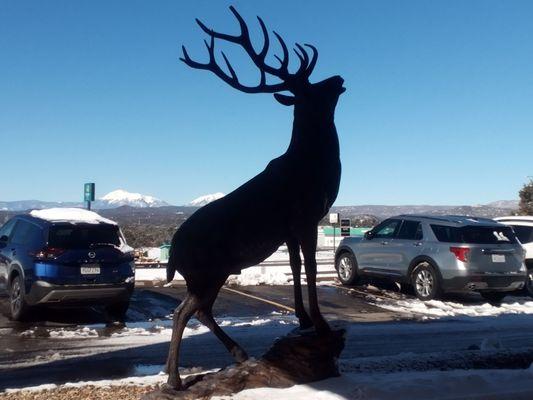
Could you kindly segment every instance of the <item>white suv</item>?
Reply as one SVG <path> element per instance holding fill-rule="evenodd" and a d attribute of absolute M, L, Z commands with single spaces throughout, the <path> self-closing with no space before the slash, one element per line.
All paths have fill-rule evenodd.
<path fill-rule="evenodd" d="M 509 216 L 507 217 L 494 218 L 499 222 L 512 227 L 517 237 L 526 251 L 526 266 L 528 270 L 528 278 L 526 288 L 530 296 L 533 296 L 533 216 Z"/>

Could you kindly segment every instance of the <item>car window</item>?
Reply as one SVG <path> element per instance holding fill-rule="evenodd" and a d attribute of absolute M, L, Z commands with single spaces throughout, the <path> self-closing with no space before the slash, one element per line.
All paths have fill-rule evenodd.
<path fill-rule="evenodd" d="M 49 246 L 67 249 L 76 249 L 92 247 L 92 246 L 106 244 L 117 246 L 121 245 L 120 233 L 118 227 L 114 225 L 58 225 L 50 228 L 48 242 Z"/>
<path fill-rule="evenodd" d="M 27 245 L 31 247 L 35 247 L 39 245 L 43 238 L 42 234 L 42 230 L 34 224 L 19 220 L 16 225 L 11 238 L 11 242 L 14 244 L 23 244 Z"/>
<path fill-rule="evenodd" d="M 376 228 L 376 229 L 373 236 L 376 238 L 390 238 L 394 237 L 395 233 L 399 227 L 401 221 L 399 220 L 387 220 Z"/>
<path fill-rule="evenodd" d="M 533 227 L 527 226 L 513 225 L 512 228 L 520 242 L 524 244 L 533 242 Z"/>
<path fill-rule="evenodd" d="M 444 242 L 458 243 L 479 244 L 505 244 L 516 243 L 516 237 L 513 231 L 510 227 L 486 226 L 472 226 L 456 227 L 436 225 L 431 225 L 432 230 L 439 241 Z"/>
<path fill-rule="evenodd" d="M 417 221 L 404 220 L 399 231 L 398 235 L 398 239 L 415 240 L 420 240 L 423 238 L 422 229 L 421 223 Z"/>
<path fill-rule="evenodd" d="M 9 238 L 15 225 L 16 221 L 15 219 L 12 219 L 9 221 L 0 228 L 0 237 L 5 236 L 6 236 Z"/>

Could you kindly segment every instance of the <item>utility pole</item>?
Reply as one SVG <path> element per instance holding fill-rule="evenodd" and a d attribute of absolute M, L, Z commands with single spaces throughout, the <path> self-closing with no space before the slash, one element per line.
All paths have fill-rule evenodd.
<path fill-rule="evenodd" d="M 334 254 L 336 251 L 336 225 L 338 224 L 339 220 L 339 213 L 330 213 L 329 218 L 329 222 L 332 224 L 333 228 L 333 248 Z"/>

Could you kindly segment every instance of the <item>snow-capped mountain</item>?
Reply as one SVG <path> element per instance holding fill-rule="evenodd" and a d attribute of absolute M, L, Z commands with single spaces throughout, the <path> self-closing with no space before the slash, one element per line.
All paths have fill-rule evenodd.
<path fill-rule="evenodd" d="M 225 194 L 220 192 L 216 192 L 218 193 L 209 194 L 202 196 L 199 197 L 193 200 L 187 204 L 187 206 L 196 207 L 201 207 L 212 202 L 225 196 Z"/>
<path fill-rule="evenodd" d="M 143 195 L 139 193 L 131 193 L 121 189 L 119 189 L 111 192 L 100 198 L 95 205 L 95 208 L 113 208 L 126 205 L 129 206 L 142 208 L 167 206 L 170 205 L 164 201 L 154 197 L 153 196 Z"/>

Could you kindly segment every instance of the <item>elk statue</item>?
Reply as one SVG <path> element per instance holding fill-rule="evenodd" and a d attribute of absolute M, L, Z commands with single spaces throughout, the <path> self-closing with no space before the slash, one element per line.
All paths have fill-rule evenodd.
<path fill-rule="evenodd" d="M 259 53 L 254 49 L 246 23 L 234 8 L 230 7 L 240 26 L 240 35 L 232 35 L 216 32 L 197 20 L 198 25 L 211 39 L 205 42 L 209 56 L 207 64 L 192 60 L 184 47 L 182 61 L 189 67 L 211 71 L 230 86 L 245 93 L 273 93 L 276 100 L 285 106 L 294 106 L 294 120 L 291 141 L 285 153 L 271 161 L 262 172 L 229 194 L 201 208 L 182 224 L 173 236 L 167 270 L 167 280 L 171 281 L 177 271 L 185 278 L 188 293 L 174 313 L 173 330 L 167 363 L 168 385 L 171 389 L 181 389 L 181 380 L 178 371 L 179 352 L 183 331 L 189 319 L 194 315 L 214 333 L 238 362 L 247 360 L 247 353 L 218 326 L 212 314 L 212 307 L 222 286 L 230 274 L 238 274 L 243 269 L 260 263 L 276 251 L 281 244 L 287 243 L 294 282 L 295 312 L 302 329 L 315 328 L 319 335 L 329 333 L 329 327 L 319 309 L 316 287 L 317 264 L 315 257 L 317 241 L 317 226 L 337 197 L 341 173 L 338 138 L 334 122 L 334 112 L 339 97 L 345 90 L 341 76 L 334 76 L 317 83 L 309 83 L 309 77 L 316 64 L 318 53 L 314 46 L 296 44 L 294 50 L 299 62 L 299 68 L 293 73 L 289 71 L 289 50 L 281 35 L 273 32 L 283 51 L 282 57 L 275 56 L 280 63 L 277 67 L 267 64 L 266 59 L 269 49 L 269 34 L 263 20 L 257 17 L 265 40 Z M 260 73 L 260 83 L 256 86 L 246 86 L 240 83 L 236 73 L 225 54 L 221 52 L 227 69 L 220 68 L 215 57 L 215 39 L 237 44 L 242 47 Z M 301 267 L 300 248 L 304 257 L 309 299 L 309 315 L 304 308 L 301 289 Z M 259 218 L 262 222 L 252 233 L 249 226 Z M 267 83 L 267 74 L 278 79 L 277 83 Z M 279 94 L 284 91 L 292 92 L 292 96 Z"/>

